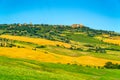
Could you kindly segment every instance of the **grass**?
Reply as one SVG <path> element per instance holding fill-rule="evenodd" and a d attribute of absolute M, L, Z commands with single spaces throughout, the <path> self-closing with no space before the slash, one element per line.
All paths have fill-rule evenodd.
<path fill-rule="evenodd" d="M 48 47 L 44 48 L 44 50 L 57 54 L 69 56 L 74 57 L 79 57 L 87 53 L 88 52 L 85 53 L 81 51 L 76 50 L 72 50 L 60 47 L 50 46 L 46 46 Z"/>
<path fill-rule="evenodd" d="M 47 63 L 35 61 L 31 60 L 21 59 L 10 58 L 2 56 L 0 56 L 0 80 L 118 80 L 120 79 L 119 74 L 120 76 L 120 70 L 103 69 L 99 69 L 87 67 L 85 67 L 77 65 L 60 64 L 58 62 L 57 64 L 51 63 Z"/>
<path fill-rule="evenodd" d="M 86 55 L 95 57 L 105 59 L 111 60 L 115 60 L 120 61 L 120 53 L 117 51 L 107 51 L 107 53 L 95 53 L 91 52 L 90 54 L 86 54 Z"/>
<path fill-rule="evenodd" d="M 0 30 L 0 34 L 2 34 L 4 31 L 5 30 Z"/>
<path fill-rule="evenodd" d="M 72 40 L 77 41 L 83 43 L 91 43 L 96 44 L 94 43 L 100 44 L 101 43 L 100 40 L 90 37 L 87 36 L 82 34 L 69 34 L 66 36 Z M 69 36 L 68 37 L 68 35 L 69 35 Z"/>

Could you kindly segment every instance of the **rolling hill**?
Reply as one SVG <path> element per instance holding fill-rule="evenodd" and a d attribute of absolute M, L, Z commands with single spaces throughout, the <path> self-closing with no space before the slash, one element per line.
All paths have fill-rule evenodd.
<path fill-rule="evenodd" d="M 21 27 L 17 24 L 1 24 L 0 27 L 0 76 L 0 80 L 31 80 L 84 80 L 114 80 L 118 80 L 120 79 L 119 75 L 120 75 L 119 67 L 120 61 L 120 34 L 113 31 L 97 30 L 84 26 L 82 27 L 77 27 L 73 28 L 72 26 L 50 25 L 42 24 L 36 24 L 32 25 L 28 24 L 27 25 L 21 24 Z M 117 67 L 112 66 L 110 70 L 103 66 L 108 62 L 113 62 L 111 63 L 115 64 L 119 66 Z"/>

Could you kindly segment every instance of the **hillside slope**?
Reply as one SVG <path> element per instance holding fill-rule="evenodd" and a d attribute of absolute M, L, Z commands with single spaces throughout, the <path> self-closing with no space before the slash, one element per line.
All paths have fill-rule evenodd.
<path fill-rule="evenodd" d="M 27 80 L 25 79 L 30 80 L 89 80 L 87 79 L 92 80 L 118 80 L 120 79 L 119 74 L 120 76 L 120 71 L 118 70 L 99 69 L 93 68 L 85 67 L 74 65 L 55 64 L 51 63 L 45 63 L 36 61 L 21 59 L 7 58 L 9 57 L 0 56 L 0 80 Z M 64 76 L 63 74 L 64 72 Z"/>
<path fill-rule="evenodd" d="M 120 64 L 120 34 L 113 31 L 97 30 L 84 26 L 80 27 L 75 27 L 63 25 L 56 25 L 40 24 L 36 24 L 32 25 L 28 24 L 24 25 L 25 24 L 18 25 L 20 24 L 0 24 L 0 80 L 120 80 Z M 108 68 L 104 66 L 109 61 L 108 65 L 107 66 L 111 68 L 110 69 L 106 69 Z M 112 61 L 112 67 L 109 63 L 111 63 Z"/>
<path fill-rule="evenodd" d="M 66 64 L 64 63 L 68 64 L 66 63 L 75 64 L 89 65 L 94 66 L 104 66 L 105 63 L 109 61 L 113 62 L 114 63 L 120 63 L 120 61 L 111 60 L 109 59 L 97 58 L 90 55 L 89 56 L 87 55 L 82 55 L 78 57 L 73 57 L 64 55 L 56 54 L 52 52 L 48 52 L 50 51 L 43 49 L 45 48 L 34 50 L 32 50 L 32 45 L 30 49 L 30 46 L 28 43 L 29 47 L 29 48 L 25 47 L 26 48 L 19 48 L 15 47 L 9 48 L 6 47 L 0 48 L 0 55 L 1 55 L 17 58 L 21 58 L 35 60 L 46 62 L 61 63 Z M 0 37 L 3 38 L 5 38 L 15 40 L 21 41 L 34 43 L 40 45 L 40 44 L 43 45 L 51 45 L 52 42 L 52 45 L 56 46 L 56 43 L 53 42 L 48 40 L 35 38 L 36 39 L 27 37 L 14 36 L 6 35 L 1 35 Z M 67 43 L 57 42 L 58 44 L 60 43 L 64 44 L 65 47 L 66 45 L 66 44 Z M 56 51 L 59 53 L 60 50 Z M 67 44 L 68 45 L 69 45 L 71 44 Z M 75 53 L 74 50 L 73 52 Z M 54 51 L 54 48 L 53 49 Z"/>

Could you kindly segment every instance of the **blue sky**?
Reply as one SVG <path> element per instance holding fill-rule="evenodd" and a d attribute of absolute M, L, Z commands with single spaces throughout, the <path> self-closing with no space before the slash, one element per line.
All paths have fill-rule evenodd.
<path fill-rule="evenodd" d="M 63 24 L 70 25 L 76 23 L 80 24 L 80 23 L 90 27 L 93 28 L 98 29 L 113 30 L 119 32 L 120 32 L 120 0 L 0 0 L 0 23 L 31 23 L 29 22 L 37 23 L 42 24 L 40 23 L 51 24 Z"/>

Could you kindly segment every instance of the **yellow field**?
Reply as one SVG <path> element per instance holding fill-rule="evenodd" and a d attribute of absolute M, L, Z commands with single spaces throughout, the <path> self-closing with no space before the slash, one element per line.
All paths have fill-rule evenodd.
<path fill-rule="evenodd" d="M 102 37 L 94 37 L 100 40 L 104 40 L 102 41 L 109 43 L 116 44 L 120 45 L 120 37 L 118 37 L 106 38 L 102 39 Z"/>
<path fill-rule="evenodd" d="M 58 45 L 63 46 L 67 48 L 70 48 L 71 46 L 72 45 L 65 43 L 56 41 L 46 40 L 48 39 L 35 38 L 26 37 L 18 36 L 4 35 L 0 35 L 1 38 L 5 38 L 13 40 L 17 40 L 22 41 L 29 42 L 42 45 L 51 45 L 55 46 Z"/>
<path fill-rule="evenodd" d="M 104 42 L 116 44 L 120 45 L 120 40 L 109 39 L 105 39 Z"/>
<path fill-rule="evenodd" d="M 36 50 L 36 51 L 25 48 L 19 48 L 13 47 L 15 48 L 0 48 L 0 56 L 6 56 L 14 58 L 22 58 L 27 59 L 36 60 L 44 62 L 60 63 L 64 64 L 68 63 L 73 64 L 78 64 L 89 65 L 98 66 L 102 66 L 108 61 L 110 61 L 114 63 L 120 63 L 120 61 L 109 60 L 100 58 L 96 58 L 91 56 L 87 56 L 75 57 L 66 56 L 52 53 L 44 51 L 45 50 Z"/>
<path fill-rule="evenodd" d="M 36 60 L 44 62 L 60 63 L 65 64 L 69 63 L 72 64 L 79 64 L 88 65 L 99 66 L 103 66 L 106 62 L 110 61 L 114 63 L 120 63 L 120 61 L 109 60 L 100 58 L 98 58 L 90 56 L 73 57 L 62 55 L 57 54 L 45 51 L 46 50 L 35 50 L 37 51 L 30 49 L 32 48 L 19 48 L 15 47 L 11 48 L 4 47 L 3 49 L 1 46 L 0 51 L 0 56 L 6 56 L 16 58 L 22 58 L 27 59 Z M 22 41 L 29 42 L 37 44 L 46 45 L 51 45 L 56 46 L 58 44 L 62 46 L 62 45 L 68 48 L 70 47 L 70 44 L 65 43 L 56 41 L 52 41 L 44 39 L 36 38 L 23 37 L 19 36 L 3 35 L 0 36 L 1 38 L 5 38 L 9 39 Z"/>

